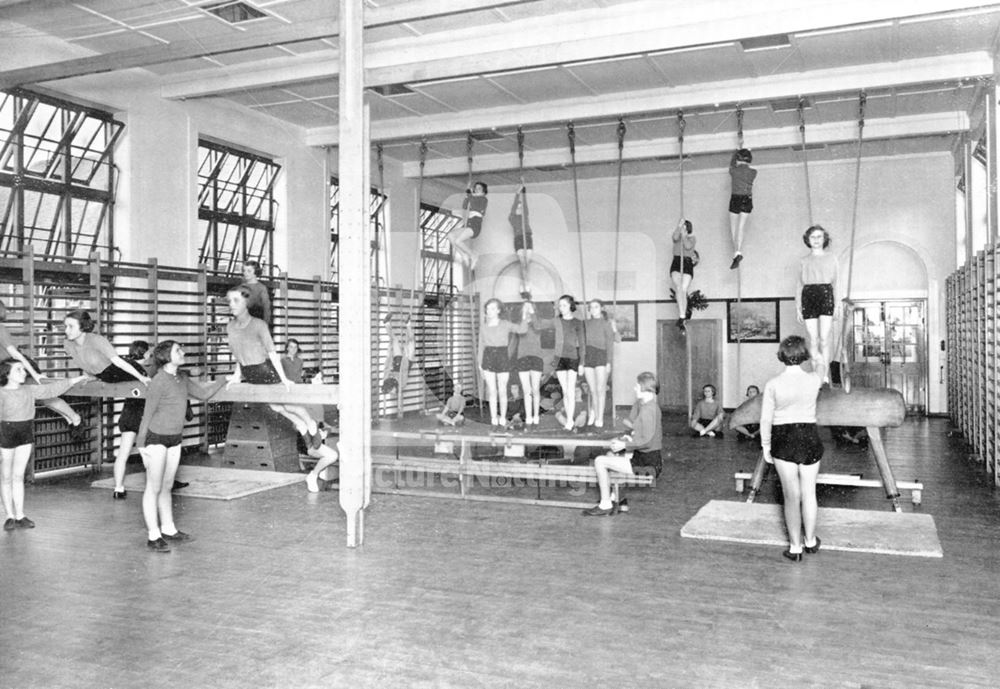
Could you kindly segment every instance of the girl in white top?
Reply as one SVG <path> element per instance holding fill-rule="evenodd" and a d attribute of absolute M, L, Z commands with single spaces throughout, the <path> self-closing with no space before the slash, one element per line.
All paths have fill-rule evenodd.
<path fill-rule="evenodd" d="M 811 358 L 805 341 L 801 336 L 788 336 L 779 346 L 778 357 L 786 366 L 785 371 L 765 384 L 762 396 L 760 436 L 764 460 L 774 465 L 780 477 L 784 498 L 784 515 L 789 538 L 789 549 L 781 554 L 792 561 L 801 561 L 803 551 L 813 554 L 819 550 L 820 542 L 815 533 L 818 510 L 816 494 L 816 483 L 823 446 L 816 427 L 816 404 L 821 382 L 817 375 L 805 371 L 800 365 Z"/>

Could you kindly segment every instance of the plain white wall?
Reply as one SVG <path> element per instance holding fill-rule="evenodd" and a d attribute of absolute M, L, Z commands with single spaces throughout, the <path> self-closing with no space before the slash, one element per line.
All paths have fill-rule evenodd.
<path fill-rule="evenodd" d="M 955 229 L 953 164 L 949 154 L 863 160 L 856 243 L 855 295 L 928 298 L 929 377 L 929 411 L 944 411 L 944 378 L 937 375 L 942 356 L 935 344 L 944 337 L 943 287 L 945 277 L 955 269 Z M 581 276 L 571 183 L 534 184 L 527 191 L 537 254 L 555 266 L 566 290 L 578 297 L 613 299 L 615 179 L 598 179 L 579 181 L 585 281 Z M 805 332 L 795 319 L 793 302 L 799 260 L 807 251 L 800 237 L 809 223 L 801 165 L 762 166 L 754 190 L 754 205 L 744 244 L 742 297 L 781 298 L 781 336 Z M 618 261 L 619 273 L 618 300 L 651 301 L 669 299 L 670 234 L 679 214 L 679 181 L 676 172 L 625 179 Z M 726 169 L 686 172 L 684 207 L 694 224 L 701 258 L 692 286 L 714 301 L 737 298 L 737 272 L 728 269 L 732 253 L 727 210 L 729 179 Z M 854 161 L 810 163 L 814 218 L 831 232 L 841 264 L 841 291 L 846 288 L 854 182 Z M 478 271 L 480 292 L 486 295 L 494 289 L 496 272 L 513 259 L 512 233 L 507 220 L 513 189 L 491 189 L 489 207 L 477 247 L 484 255 Z M 615 373 L 616 404 L 625 404 L 636 371 L 656 368 L 656 320 L 678 318 L 674 304 L 646 304 L 640 309 L 639 342 L 621 344 Z M 781 369 L 774 356 L 776 344 L 744 344 L 737 365 L 736 344 L 724 346 L 722 391 L 725 406 L 737 406 L 748 383 L 761 384 Z M 725 319 L 725 302 L 720 301 L 695 317 Z M 461 195 L 454 194 L 444 204 L 460 209 Z"/>

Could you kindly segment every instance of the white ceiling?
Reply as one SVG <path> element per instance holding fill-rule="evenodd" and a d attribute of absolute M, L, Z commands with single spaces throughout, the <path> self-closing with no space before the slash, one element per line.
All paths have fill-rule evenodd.
<path fill-rule="evenodd" d="M 496 184 L 517 178 L 517 126 L 524 129 L 526 178 L 561 178 L 569 160 L 566 122 L 573 121 L 582 175 L 606 175 L 616 167 L 618 117 L 626 122 L 625 164 L 629 175 L 678 166 L 678 110 L 684 113 L 686 166 L 724 166 L 736 141 L 736 107 L 743 108 L 745 139 L 761 164 L 801 158 L 798 101 L 802 97 L 810 160 L 855 155 L 860 90 L 866 91 L 866 155 L 890 155 L 953 150 L 963 131 L 976 122 L 984 76 L 992 76 L 1000 28 L 1000 5 L 944 0 L 805 2 L 712 0 L 695 3 L 676 0 L 365 0 L 366 79 L 374 139 L 383 143 L 385 155 L 406 163 L 407 174 L 416 174 L 420 139 L 428 138 L 427 175 L 464 178 L 468 132 L 473 131 L 477 174 Z M 246 0 L 266 16 L 234 26 L 204 11 L 217 0 L 0 1 L 0 40 L 14 49 L 0 51 L 0 87 L 40 84 L 58 91 L 61 81 L 93 73 L 140 70 L 169 98 L 224 98 L 306 130 L 306 140 L 315 145 L 336 145 L 338 90 L 336 0 Z M 746 41 L 778 34 L 788 38 L 785 46 L 752 51 Z M 59 60 L 31 47 L 54 38 L 66 45 Z"/>

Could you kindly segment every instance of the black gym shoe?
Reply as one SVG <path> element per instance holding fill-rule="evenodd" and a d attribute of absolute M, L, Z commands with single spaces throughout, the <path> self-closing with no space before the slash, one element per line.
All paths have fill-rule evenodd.
<path fill-rule="evenodd" d="M 78 424 L 69 426 L 69 436 L 72 441 L 77 442 L 82 442 L 87 440 L 88 436 L 87 430 L 82 421 Z"/>
<path fill-rule="evenodd" d="M 126 499 L 127 491 L 123 489 L 124 490 L 114 490 L 112 496 L 114 500 L 122 500 Z"/>
<path fill-rule="evenodd" d="M 627 498 L 623 498 L 618 504 L 618 511 L 622 513 L 629 513 L 629 507 Z"/>
<path fill-rule="evenodd" d="M 177 480 L 173 481 L 172 490 L 177 490 L 185 488 L 189 486 L 189 482 L 185 482 Z"/>
<path fill-rule="evenodd" d="M 162 538 L 169 542 L 178 542 L 189 541 L 193 538 L 188 534 L 184 532 L 178 530 L 175 534 L 170 534 L 162 533 Z"/>
<path fill-rule="evenodd" d="M 3 527 L 5 531 L 13 531 L 16 527 L 16 520 L 12 518 L 7 518 L 4 523 Z"/>
<path fill-rule="evenodd" d="M 20 519 L 15 519 L 15 524 L 17 528 L 35 528 L 35 523 L 31 520 L 25 516 Z"/>
<path fill-rule="evenodd" d="M 732 260 L 730 267 L 731 270 L 734 270 L 738 268 L 743 259 L 743 254 L 737 254 Z"/>
<path fill-rule="evenodd" d="M 147 540 L 147 548 L 155 552 L 165 553 L 171 551 L 169 544 L 161 537 L 154 540 Z"/>

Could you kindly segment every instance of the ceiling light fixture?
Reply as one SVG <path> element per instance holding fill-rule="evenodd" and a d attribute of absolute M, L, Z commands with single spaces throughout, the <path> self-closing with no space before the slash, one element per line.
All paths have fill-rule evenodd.
<path fill-rule="evenodd" d="M 245 2 L 241 1 L 235 1 L 231 2 L 223 2 L 212 5 L 207 5 L 200 8 L 230 24 L 237 24 L 269 16 L 264 12 Z"/>

